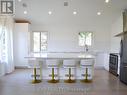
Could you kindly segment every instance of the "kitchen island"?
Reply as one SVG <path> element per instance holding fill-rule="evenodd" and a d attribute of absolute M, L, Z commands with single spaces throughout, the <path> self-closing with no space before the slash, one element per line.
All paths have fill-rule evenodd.
<path fill-rule="evenodd" d="M 27 56 L 24 58 L 31 58 L 44 59 L 80 59 L 78 60 L 83 59 L 94 59 L 95 57 L 93 54 L 85 53 L 71 52 L 50 52 L 46 53 L 31 53 Z"/>
<path fill-rule="evenodd" d="M 27 60 L 34 58 L 38 61 L 40 61 L 43 65 L 41 69 L 42 69 L 42 77 L 43 79 L 47 79 L 51 78 L 49 76 L 51 73 L 51 69 L 50 71 L 47 67 L 49 66 L 46 64 L 46 60 L 59 60 L 60 64 L 59 65 L 59 78 L 62 79 L 66 79 L 65 75 L 69 72 L 67 71 L 66 71 L 63 65 L 63 61 L 66 60 L 75 60 L 76 66 L 76 67 L 73 73 L 74 73 L 75 78 L 78 79 L 83 79 L 85 76 L 84 71 L 85 73 L 85 69 L 82 68 L 80 62 L 82 60 L 94 60 L 95 58 L 95 56 L 93 54 L 87 53 L 69 52 L 49 52 L 47 53 L 30 53 L 27 57 L 26 55 L 25 59 L 29 59 Z M 90 77 L 88 78 L 92 79 L 93 77 L 92 78 L 93 74 L 93 70 L 94 64 L 95 61 L 94 61 L 90 68 L 92 71 L 90 71 L 89 75 Z M 84 76 L 81 75 L 83 74 Z M 87 65 L 89 65 L 88 63 Z"/>

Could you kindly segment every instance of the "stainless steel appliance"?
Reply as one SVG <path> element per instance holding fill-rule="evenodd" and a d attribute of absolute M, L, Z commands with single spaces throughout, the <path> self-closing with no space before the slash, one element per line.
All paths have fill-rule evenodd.
<path fill-rule="evenodd" d="M 127 34 L 124 34 L 122 39 L 121 42 L 121 47 L 120 60 L 120 80 L 125 83 L 127 84 Z"/>
<path fill-rule="evenodd" d="M 120 59 L 120 81 L 121 81 L 126 84 L 127 84 L 127 9 L 124 13 L 123 11 L 123 33 L 121 37 L 121 46 Z"/>
<path fill-rule="evenodd" d="M 110 53 L 109 60 L 109 72 L 116 76 L 120 75 L 119 74 L 120 62 L 120 58 L 119 53 Z"/>

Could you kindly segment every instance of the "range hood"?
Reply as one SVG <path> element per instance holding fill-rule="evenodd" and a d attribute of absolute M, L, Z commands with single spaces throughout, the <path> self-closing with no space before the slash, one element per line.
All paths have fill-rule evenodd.
<path fill-rule="evenodd" d="M 123 13 L 123 32 L 119 33 L 120 34 L 115 35 L 115 37 L 119 37 L 124 35 L 127 34 L 127 9 L 125 9 Z"/>
<path fill-rule="evenodd" d="M 123 32 L 122 32 L 116 35 L 115 36 L 115 37 L 119 37 L 124 35 L 127 34 L 127 31 Z"/>

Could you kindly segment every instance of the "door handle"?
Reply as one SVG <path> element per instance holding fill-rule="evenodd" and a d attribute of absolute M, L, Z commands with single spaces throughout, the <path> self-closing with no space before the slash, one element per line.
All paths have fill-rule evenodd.
<path fill-rule="evenodd" d="M 127 68 L 127 66 L 124 66 L 124 68 Z"/>

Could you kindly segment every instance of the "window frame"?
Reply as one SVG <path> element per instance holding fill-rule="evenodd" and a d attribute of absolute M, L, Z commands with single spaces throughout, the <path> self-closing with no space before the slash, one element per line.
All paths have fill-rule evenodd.
<path fill-rule="evenodd" d="M 48 51 L 48 35 L 49 35 L 48 31 L 36 31 L 32 31 L 31 38 L 32 42 L 30 43 L 32 44 L 31 47 L 32 52 L 36 52 L 34 53 L 38 52 L 46 52 Z M 41 45 L 41 34 L 42 32 L 45 33 L 47 33 L 47 46 L 46 50 L 41 51 L 43 50 L 40 49 L 42 48 Z M 34 51 L 34 33 L 37 32 L 38 32 L 40 37 L 39 39 L 40 41 L 40 46 L 39 44 L 40 48 L 39 46 L 39 51 Z"/>
<path fill-rule="evenodd" d="M 84 47 L 84 45 L 82 46 L 79 44 L 79 34 L 82 32 L 87 32 L 92 33 L 92 34 L 91 38 L 92 36 L 91 41 L 91 45 L 88 45 L 88 47 L 92 47 L 94 44 L 94 33 L 91 31 L 80 31 L 78 34 L 78 46 L 82 47 Z"/>

